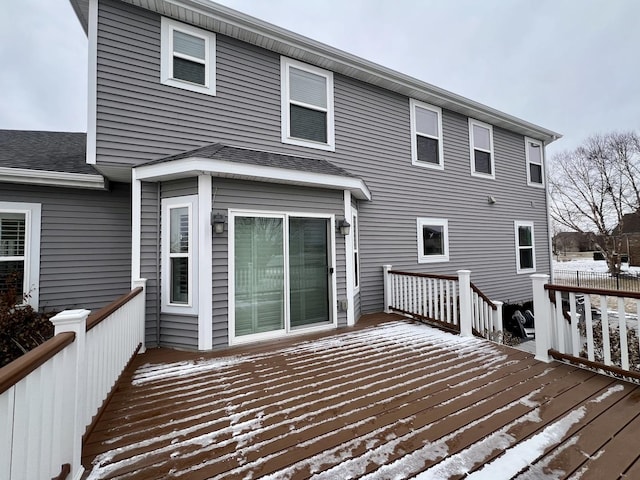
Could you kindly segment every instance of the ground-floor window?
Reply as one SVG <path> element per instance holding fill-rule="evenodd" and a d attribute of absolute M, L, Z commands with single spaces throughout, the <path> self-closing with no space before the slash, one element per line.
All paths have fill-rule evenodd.
<path fill-rule="evenodd" d="M 530 273 L 535 272 L 536 268 L 535 257 L 534 234 L 534 227 L 533 222 L 528 222 L 516 221 L 515 224 L 516 261 L 517 273 Z"/>
<path fill-rule="evenodd" d="M 231 214 L 230 251 L 234 282 L 233 308 L 233 338 L 239 338 L 332 323 L 329 305 L 331 283 L 333 272 L 330 245 L 330 217 L 308 217 L 280 214 L 243 214 Z"/>
<path fill-rule="evenodd" d="M 16 304 L 30 304 L 37 309 L 39 270 L 39 258 L 41 209 L 40 204 L 0 202 L 0 292 L 6 292 L 11 289 L 16 295 Z"/>
<path fill-rule="evenodd" d="M 197 196 L 186 196 L 166 199 L 162 200 L 162 277 L 163 301 L 162 310 L 168 313 L 197 314 L 198 310 L 197 300 L 198 296 L 197 285 L 197 222 L 193 219 L 197 219 Z"/>
<path fill-rule="evenodd" d="M 444 219 L 430 218 L 419 217 L 417 223 L 418 263 L 444 262 L 449 260 L 448 227 L 448 220 Z"/>

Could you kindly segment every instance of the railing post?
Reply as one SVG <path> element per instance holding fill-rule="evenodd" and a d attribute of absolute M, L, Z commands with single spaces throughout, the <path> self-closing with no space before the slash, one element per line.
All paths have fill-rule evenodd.
<path fill-rule="evenodd" d="M 530 276 L 532 282 L 535 322 L 534 326 L 535 330 L 536 359 L 540 361 L 548 363 L 552 361 L 548 352 L 551 347 L 552 317 L 551 313 L 550 302 L 544 288 L 549 279 L 549 275 L 545 274 L 534 274 Z"/>
<path fill-rule="evenodd" d="M 65 441 L 67 445 L 71 445 L 71 458 L 67 458 L 71 468 L 70 479 L 79 480 L 85 471 L 81 463 L 82 438 L 85 427 L 82 413 L 85 409 L 86 394 L 85 389 L 86 366 L 85 355 L 86 321 L 90 310 L 78 309 L 80 310 L 64 310 L 50 319 L 55 328 L 54 335 L 65 332 L 75 332 L 75 340 L 72 347 L 75 354 L 75 369 L 67 376 L 63 391 L 65 396 L 64 403 L 73 413 L 68 416 L 71 420 L 71 429 L 65 437 L 60 439 L 60 443 Z"/>
<path fill-rule="evenodd" d="M 146 287 L 147 279 L 138 279 L 133 282 L 133 288 L 142 287 L 144 291 L 141 293 L 142 299 L 142 305 L 140 311 L 136 313 L 140 313 L 139 326 L 139 333 L 140 337 L 139 339 L 141 346 L 138 353 L 141 354 L 146 351 L 145 335 L 146 315 Z"/>
<path fill-rule="evenodd" d="M 473 337 L 472 326 L 472 309 L 471 284 L 470 277 L 471 271 L 467 270 L 457 270 L 458 277 L 460 301 L 460 335 L 464 337 Z"/>
<path fill-rule="evenodd" d="M 384 313 L 391 313 L 391 309 L 389 308 L 391 303 L 392 295 L 392 285 L 391 278 L 389 273 L 392 269 L 392 265 L 383 265 L 383 271 L 384 293 Z"/>
<path fill-rule="evenodd" d="M 499 338 L 499 343 L 503 343 L 503 314 L 502 310 L 503 302 L 501 301 L 492 301 L 496 307 L 496 309 L 493 314 L 493 319 L 494 325 L 493 323 L 494 332 L 500 335 L 496 335 L 496 338 Z"/>

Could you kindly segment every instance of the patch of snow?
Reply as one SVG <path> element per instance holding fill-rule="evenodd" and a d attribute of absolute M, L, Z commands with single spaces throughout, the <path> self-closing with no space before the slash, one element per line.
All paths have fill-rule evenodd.
<path fill-rule="evenodd" d="M 621 391 L 623 391 L 625 387 L 621 384 L 619 384 L 612 387 L 608 388 L 606 392 L 603 393 L 594 399 L 590 400 L 589 403 L 600 403 L 614 393 Z"/>
<path fill-rule="evenodd" d="M 571 427 L 580 421 L 586 413 L 586 407 L 582 406 L 572 411 L 561 419 L 546 426 L 541 432 L 505 451 L 504 454 L 467 477 L 471 480 L 495 480 L 501 478 L 505 479 L 512 478 L 521 470 L 525 468 L 543 454 L 546 449 L 561 442 Z"/>
<path fill-rule="evenodd" d="M 550 480 L 559 480 L 565 478 L 566 473 L 564 470 L 556 469 L 550 470 L 549 465 L 561 455 L 564 451 L 573 446 L 576 445 L 580 437 L 576 435 L 542 458 L 542 460 L 537 462 L 530 466 L 528 470 L 522 473 L 516 477 L 516 480 L 538 480 L 542 478 Z"/>

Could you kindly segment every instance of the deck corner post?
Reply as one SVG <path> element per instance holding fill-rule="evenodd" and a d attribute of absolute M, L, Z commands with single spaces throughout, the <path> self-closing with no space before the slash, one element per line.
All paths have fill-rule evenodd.
<path fill-rule="evenodd" d="M 392 271 L 392 265 L 383 265 L 383 274 L 384 296 L 384 313 L 392 313 L 390 308 L 392 299 L 392 284 L 390 274 L 391 269 Z"/>
<path fill-rule="evenodd" d="M 139 324 L 139 338 L 140 348 L 138 352 L 140 355 L 146 351 L 145 335 L 146 313 L 146 287 L 147 279 L 143 278 L 133 281 L 133 288 L 141 287 L 143 290 L 141 294 L 142 298 L 141 305 L 137 314 L 140 315 Z"/>
<path fill-rule="evenodd" d="M 71 474 L 70 478 L 79 480 L 85 471 L 81 463 L 82 440 L 85 427 L 83 420 L 86 407 L 86 357 L 85 353 L 86 321 L 91 311 L 84 309 L 76 310 L 65 310 L 52 317 L 51 321 L 55 329 L 55 335 L 66 332 L 72 332 L 76 335 L 71 350 L 72 354 L 70 365 L 73 371 L 63 371 L 60 378 L 55 380 L 63 383 L 62 389 L 64 397 L 63 403 L 70 406 L 63 425 L 68 425 L 68 429 L 60 440 L 64 444 L 70 445 L 70 457 L 66 459 L 71 466 Z"/>
<path fill-rule="evenodd" d="M 547 363 L 553 361 L 548 352 L 551 347 L 551 323 L 552 319 L 549 299 L 545 294 L 544 286 L 548 283 L 550 276 L 546 274 L 534 274 L 530 276 L 532 282 L 535 322 L 534 326 L 535 330 L 535 336 L 536 352 L 535 359 Z"/>
<path fill-rule="evenodd" d="M 503 314 L 502 310 L 503 302 L 501 301 L 492 301 L 496 307 L 496 309 L 493 313 L 493 325 L 494 333 L 496 334 L 495 338 L 499 340 L 499 343 L 503 343 Z M 497 334 L 500 333 L 500 335 Z"/>
<path fill-rule="evenodd" d="M 460 313 L 460 335 L 464 337 L 473 337 L 472 324 L 472 309 L 471 282 L 470 278 L 471 272 L 470 270 L 459 270 L 457 271 L 459 286 L 459 293 L 460 299 L 459 303 Z"/>

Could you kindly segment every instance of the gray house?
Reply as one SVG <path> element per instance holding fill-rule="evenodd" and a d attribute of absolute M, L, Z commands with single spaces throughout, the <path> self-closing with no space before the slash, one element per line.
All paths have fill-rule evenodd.
<path fill-rule="evenodd" d="M 89 38 L 89 107 L 85 170 L 104 180 L 101 189 L 75 189 L 59 186 L 26 187 L 17 183 L 3 183 L 0 212 L 11 208 L 12 190 L 25 203 L 41 205 L 40 226 L 31 225 L 30 236 L 40 235 L 40 276 L 28 285 L 54 307 L 53 292 L 61 292 L 70 302 L 91 306 L 139 278 L 147 278 L 147 344 L 204 350 L 356 323 L 361 314 L 383 310 L 382 264 L 391 264 L 399 270 L 443 274 L 470 269 L 474 283 L 495 300 L 516 301 L 531 298 L 529 274 L 551 271 L 543 148 L 560 135 L 431 85 L 206 0 L 70 0 Z M 58 232 L 71 242 L 67 250 L 45 247 Z M 104 293 L 91 288 L 110 281 Z M 76 228 L 65 228 L 74 219 Z"/>

